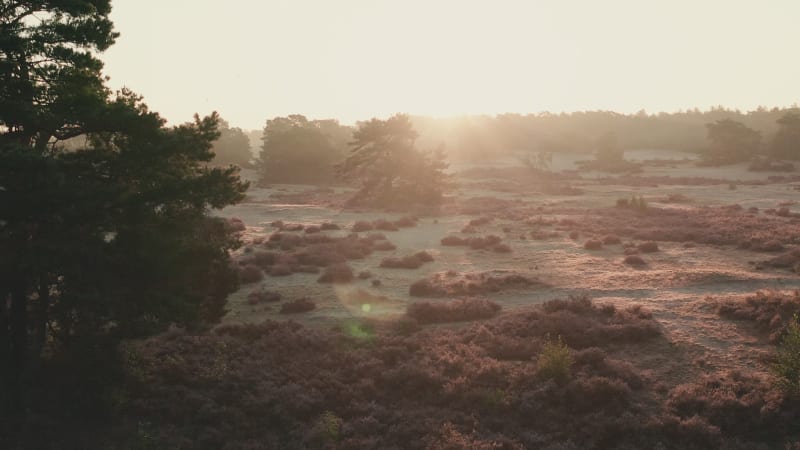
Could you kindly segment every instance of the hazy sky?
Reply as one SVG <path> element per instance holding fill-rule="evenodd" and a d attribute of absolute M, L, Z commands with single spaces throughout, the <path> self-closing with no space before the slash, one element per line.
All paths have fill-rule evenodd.
<path fill-rule="evenodd" d="M 800 58 L 796 55 L 800 36 L 800 0 L 629 0 L 478 1 L 460 0 L 268 0 L 114 0 L 112 17 L 122 37 L 102 56 L 113 88 L 126 86 L 145 96 L 146 103 L 173 123 L 188 121 L 195 112 L 206 114 L 216 109 L 235 126 L 260 129 L 267 118 L 299 112 L 313 118 L 337 118 L 346 123 L 397 112 L 443 116 L 478 113 L 561 111 L 605 109 L 631 113 L 643 108 L 651 112 L 720 105 L 752 110 L 758 105 L 785 106 L 800 101 Z"/>

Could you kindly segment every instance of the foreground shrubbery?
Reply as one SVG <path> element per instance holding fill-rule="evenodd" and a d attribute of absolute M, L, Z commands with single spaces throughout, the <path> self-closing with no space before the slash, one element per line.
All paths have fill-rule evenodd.
<path fill-rule="evenodd" d="M 124 413 L 131 424 L 147 424 L 147 438 L 152 448 L 543 448 L 704 448 L 726 446 L 750 447 L 756 443 L 779 447 L 792 436 L 790 428 L 798 417 L 786 399 L 758 377 L 733 374 L 711 376 L 661 395 L 654 390 L 648 374 L 618 356 L 661 338 L 658 327 L 647 312 L 639 308 L 620 309 L 583 298 L 548 302 L 542 307 L 455 329 L 402 327 L 404 333 L 356 324 L 331 331 L 305 328 L 293 322 L 220 327 L 215 333 L 194 336 L 175 333 L 131 346 L 132 358 L 127 368 L 130 390 Z M 565 361 L 570 370 L 560 372 L 559 383 L 541 373 L 547 359 Z"/>

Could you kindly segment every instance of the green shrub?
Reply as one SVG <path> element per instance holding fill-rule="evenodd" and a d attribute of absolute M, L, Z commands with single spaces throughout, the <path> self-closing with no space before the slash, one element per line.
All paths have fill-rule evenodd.
<path fill-rule="evenodd" d="M 792 394 L 800 395 L 800 316 L 795 314 L 794 319 L 788 326 L 777 350 L 777 360 L 773 367 L 773 372 L 776 376 L 778 385 L 784 390 Z"/>
<path fill-rule="evenodd" d="M 548 335 L 544 344 L 538 360 L 537 375 L 543 379 L 552 379 L 559 383 L 562 383 L 569 379 L 571 367 L 573 363 L 573 359 L 568 346 L 562 342 L 561 335 L 554 341 Z"/>
<path fill-rule="evenodd" d="M 325 411 L 320 418 L 318 423 L 323 439 L 327 443 L 335 443 L 340 439 L 341 431 L 342 419 L 336 416 L 332 411 Z"/>

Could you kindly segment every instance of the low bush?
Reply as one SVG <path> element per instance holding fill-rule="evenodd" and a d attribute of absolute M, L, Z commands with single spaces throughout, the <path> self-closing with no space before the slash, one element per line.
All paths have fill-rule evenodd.
<path fill-rule="evenodd" d="M 637 255 L 629 255 L 624 258 L 624 263 L 629 265 L 636 266 L 642 266 L 646 265 L 646 263 L 644 259 Z"/>
<path fill-rule="evenodd" d="M 434 260 L 430 254 L 424 251 L 422 251 L 412 255 L 410 255 L 398 258 L 385 258 L 380 262 L 380 267 L 385 268 L 417 269 L 427 262 L 430 262 Z"/>
<path fill-rule="evenodd" d="M 348 283 L 354 280 L 355 276 L 353 270 L 346 264 L 335 264 L 326 268 L 323 273 L 318 279 L 318 283 Z"/>
<path fill-rule="evenodd" d="M 394 223 L 388 220 L 384 219 L 379 219 L 374 221 L 372 225 L 374 229 L 378 230 L 387 231 L 398 231 L 398 226 Z"/>
<path fill-rule="evenodd" d="M 316 308 L 316 304 L 311 300 L 307 298 L 303 297 L 304 298 L 299 298 L 292 301 L 286 302 L 281 305 L 280 312 L 282 314 L 290 314 L 303 313 L 311 311 Z"/>
<path fill-rule="evenodd" d="M 644 253 L 651 253 L 658 252 L 659 250 L 658 244 L 655 242 L 649 241 L 651 242 L 645 242 L 638 244 L 636 248 L 641 252 Z"/>
<path fill-rule="evenodd" d="M 266 303 L 277 302 L 281 300 L 281 294 L 273 291 L 259 290 L 248 293 L 247 300 L 250 304 Z"/>
<path fill-rule="evenodd" d="M 487 299 L 466 298 L 462 299 L 439 302 L 416 302 L 409 305 L 406 311 L 407 316 L 414 319 L 421 324 L 425 324 L 466 321 L 491 318 L 500 312 L 501 306 Z"/>
<path fill-rule="evenodd" d="M 506 244 L 502 243 L 495 245 L 490 249 L 494 252 L 499 253 L 508 253 L 512 252 L 512 250 L 510 246 Z"/>
<path fill-rule="evenodd" d="M 482 250 L 487 249 L 494 250 L 502 242 L 501 238 L 495 235 L 487 235 L 489 236 L 464 238 L 456 236 L 448 236 L 440 240 L 442 246 L 467 246 L 475 250 Z M 502 253 L 502 247 L 500 251 Z"/>
<path fill-rule="evenodd" d="M 242 220 L 234 217 L 227 220 L 227 226 L 230 231 L 235 232 L 241 232 L 246 230 L 246 226 Z"/>
<path fill-rule="evenodd" d="M 411 216 L 403 216 L 395 221 L 394 223 L 397 227 L 401 228 L 405 228 L 416 227 L 418 218 Z"/>
<path fill-rule="evenodd" d="M 364 221 L 356 221 L 352 227 L 352 231 L 355 232 L 359 232 L 370 231 L 374 229 L 374 225 L 370 222 Z"/>
<path fill-rule="evenodd" d="M 493 219 L 490 217 L 483 216 L 485 217 L 482 217 L 470 220 L 468 224 L 469 226 L 473 226 L 475 227 L 485 225 L 490 223 Z"/>
<path fill-rule="evenodd" d="M 599 250 L 603 249 L 603 243 L 601 240 L 597 239 L 589 239 L 591 240 L 587 240 L 584 244 L 584 249 L 591 250 Z"/>
<path fill-rule="evenodd" d="M 263 272 L 258 266 L 249 264 L 239 267 L 239 279 L 242 284 L 248 284 L 258 282 L 263 279 Z"/>
<path fill-rule="evenodd" d="M 416 281 L 409 288 L 409 295 L 417 297 L 450 297 L 483 295 L 508 289 L 538 285 L 545 286 L 536 280 L 514 273 L 477 272 L 469 273 L 458 273 L 440 272 L 431 275 L 427 278 Z"/>

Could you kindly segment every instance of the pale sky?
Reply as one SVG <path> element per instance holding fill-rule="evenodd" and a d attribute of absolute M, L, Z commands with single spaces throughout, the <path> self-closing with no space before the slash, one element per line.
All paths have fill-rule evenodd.
<path fill-rule="evenodd" d="M 114 0 L 112 18 L 121 37 L 103 56 L 112 89 L 126 86 L 145 96 L 147 104 L 174 124 L 189 121 L 194 113 L 207 114 L 216 109 L 231 125 L 260 130 L 268 117 L 298 113 L 314 118 L 337 118 L 345 123 L 401 112 L 434 116 L 586 110 L 646 111 L 653 112 L 720 105 L 747 110 L 760 106 L 787 106 L 800 101 L 800 58 L 796 55 L 800 36 L 800 0 L 582 0 L 523 1 L 417 0 L 213 0 Z"/>

